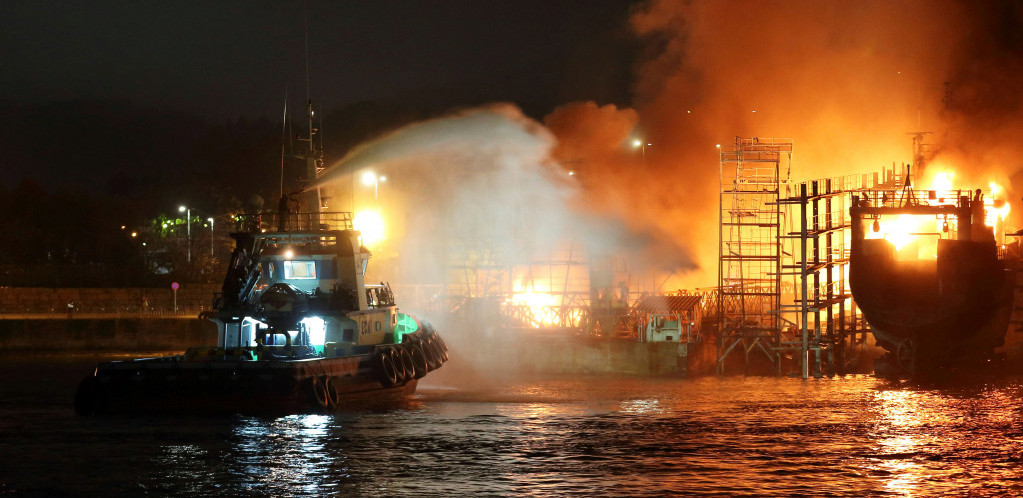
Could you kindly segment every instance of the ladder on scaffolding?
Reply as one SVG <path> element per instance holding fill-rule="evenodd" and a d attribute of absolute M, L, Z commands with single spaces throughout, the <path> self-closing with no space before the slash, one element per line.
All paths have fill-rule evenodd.
<path fill-rule="evenodd" d="M 719 152 L 720 199 L 719 204 L 719 318 L 718 371 L 723 374 L 726 360 L 732 354 L 740 350 L 748 369 L 751 354 L 762 354 L 775 365 L 780 363 L 774 346 L 778 343 L 782 320 L 780 311 L 782 250 L 780 241 L 783 213 L 778 202 L 782 186 L 787 185 L 790 172 L 792 140 L 736 137 L 734 146 L 722 148 Z"/>

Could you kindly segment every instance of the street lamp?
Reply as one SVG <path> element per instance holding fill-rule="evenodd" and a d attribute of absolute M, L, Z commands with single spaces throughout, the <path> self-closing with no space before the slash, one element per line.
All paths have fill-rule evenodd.
<path fill-rule="evenodd" d="M 206 219 L 210 222 L 210 238 L 211 254 L 211 258 L 215 257 L 214 256 L 214 217 L 210 217 Z"/>
<path fill-rule="evenodd" d="M 379 176 L 371 171 L 365 171 L 362 176 L 362 181 L 365 186 L 374 185 L 374 200 L 378 199 L 378 186 L 380 182 L 384 182 L 387 180 L 386 176 L 381 175 Z"/>
<path fill-rule="evenodd" d="M 640 148 L 642 152 L 642 162 L 645 167 L 645 147 L 653 145 L 650 143 L 646 143 L 643 141 L 638 139 L 634 139 L 632 143 L 634 148 Z"/>
<path fill-rule="evenodd" d="M 188 248 L 187 260 L 190 264 L 191 252 L 191 233 L 190 212 L 190 208 L 184 205 L 180 205 L 179 208 L 179 212 L 186 212 L 187 240 L 187 250 Z"/>

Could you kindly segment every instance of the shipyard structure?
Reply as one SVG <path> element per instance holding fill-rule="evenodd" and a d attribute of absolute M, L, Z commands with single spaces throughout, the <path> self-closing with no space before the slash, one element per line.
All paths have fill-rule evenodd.
<path fill-rule="evenodd" d="M 495 354 L 479 361 L 497 370 L 514 363 L 528 371 L 562 373 L 627 373 L 660 375 L 763 374 L 806 377 L 848 373 L 910 375 L 963 368 L 969 362 L 988 361 L 1014 344 L 1020 317 L 1013 313 L 1018 296 L 1018 243 L 1005 235 L 1004 220 L 991 216 L 992 200 L 976 190 L 913 188 L 913 171 L 926 156 L 926 144 L 914 140 L 915 164 L 894 165 L 871 173 L 796 182 L 791 179 L 792 140 L 737 137 L 733 143 L 719 147 L 718 285 L 663 293 L 650 277 L 632 273 L 625 259 L 610 253 L 594 253 L 571 239 L 532 259 L 511 261 L 478 240 L 451 245 L 443 284 L 402 290 L 403 295 L 417 296 L 416 306 L 448 315 L 451 328 L 471 327 Z M 907 225 L 905 219 L 915 217 L 924 221 Z"/>
<path fill-rule="evenodd" d="M 719 147 L 719 189 L 716 286 L 665 291 L 663 278 L 630 268 L 629 259 L 611 249 L 597 251 L 569 235 L 549 245 L 536 244 L 526 258 L 501 249 L 508 242 L 472 236 L 445 239 L 442 262 L 432 281 L 412 283 L 396 274 L 385 275 L 402 299 L 402 307 L 441 325 L 454 352 L 451 372 L 466 364 L 496 373 L 509 372 L 668 375 L 745 374 L 790 375 L 804 378 L 846 373 L 872 373 L 903 376 L 959 371 L 1023 352 L 1023 285 L 1017 231 L 1005 226 L 1006 202 L 989 189 L 957 188 L 951 184 L 921 186 L 914 177 L 927 166 L 929 151 L 918 133 L 911 164 L 894 164 L 871 173 L 796 181 L 791 176 L 794 143 L 789 139 L 741 137 Z M 4 321 L 10 330 L 0 346 L 40 345 L 38 329 L 48 320 Z M 305 205 L 327 208 L 330 200 L 347 196 L 327 187 Z M 9 302 L 13 292 L 0 293 L 0 308 L 32 315 L 25 302 Z M 308 177 L 313 178 L 323 170 L 317 154 L 308 153 Z M 528 224 L 523 223 L 517 236 L 514 227 L 506 235 L 528 239 Z M 53 348 L 69 341 L 60 334 L 53 334 Z M 383 254 L 379 267 L 393 269 Z"/>

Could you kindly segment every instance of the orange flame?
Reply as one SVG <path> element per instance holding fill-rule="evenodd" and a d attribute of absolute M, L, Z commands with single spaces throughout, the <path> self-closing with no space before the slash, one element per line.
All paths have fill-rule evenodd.
<path fill-rule="evenodd" d="M 937 240 L 950 237 L 953 232 L 948 223 L 956 221 L 924 216 L 903 214 L 895 216 L 883 216 L 878 219 L 876 225 L 865 235 L 869 240 L 882 238 L 892 242 L 896 250 L 896 258 L 901 260 L 932 259 L 937 257 Z M 1010 210 L 1010 206 L 1006 198 L 1005 190 L 998 182 L 990 181 L 989 191 L 984 200 L 985 218 L 984 223 L 998 234 L 1004 231 L 1003 223 Z M 929 205 L 953 204 L 957 201 L 954 191 L 955 172 L 949 169 L 938 169 L 932 168 L 933 174 L 922 191 L 933 191 L 934 196 L 924 196 L 923 202 Z"/>
<path fill-rule="evenodd" d="M 505 301 L 511 305 L 520 307 L 527 311 L 521 318 L 531 327 L 559 326 L 576 326 L 581 320 L 583 312 L 579 309 L 564 309 L 564 298 L 552 293 L 550 282 L 535 278 L 527 284 L 522 278 L 515 282 L 513 296 Z"/>

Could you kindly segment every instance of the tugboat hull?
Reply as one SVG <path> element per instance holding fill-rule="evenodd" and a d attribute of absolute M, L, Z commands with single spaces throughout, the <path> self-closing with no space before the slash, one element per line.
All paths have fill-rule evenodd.
<path fill-rule="evenodd" d="M 428 335 L 409 335 L 401 345 L 377 348 L 373 353 L 333 358 L 252 360 L 252 354 L 267 354 L 255 348 L 228 350 L 213 348 L 195 348 L 185 355 L 103 363 L 80 383 L 75 400 L 76 412 L 83 415 L 107 413 L 206 414 L 264 414 L 321 413 L 347 409 L 399 405 L 415 392 L 420 377 L 441 366 L 446 359 L 446 349 L 435 332 Z M 402 351 L 423 353 L 410 353 L 411 367 L 401 363 Z"/>

